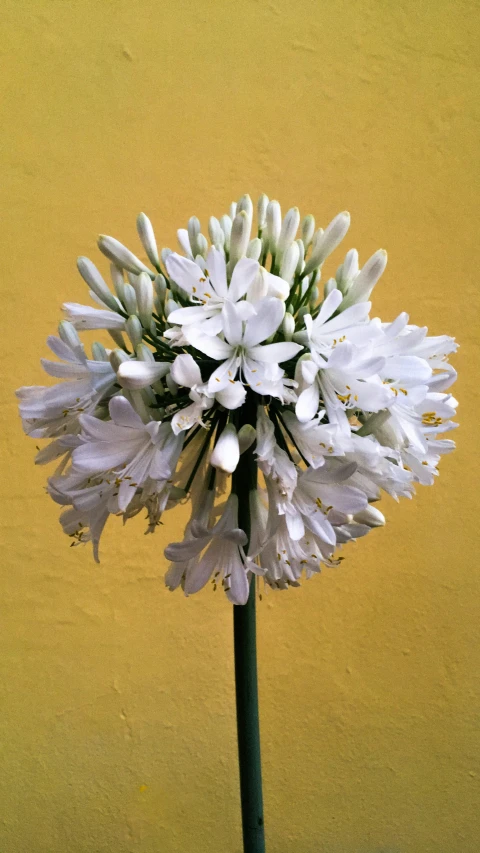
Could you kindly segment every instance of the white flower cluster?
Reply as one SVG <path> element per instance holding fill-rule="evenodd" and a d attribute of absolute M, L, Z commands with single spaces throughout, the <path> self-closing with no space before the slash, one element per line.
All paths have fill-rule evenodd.
<path fill-rule="evenodd" d="M 172 562 L 165 579 L 171 590 L 181 585 L 187 595 L 199 590 L 209 581 L 222 586 L 232 603 L 246 603 L 252 574 L 263 576 L 269 586 L 282 590 L 319 571 L 322 565 L 337 565 L 336 548 L 386 521 L 375 505 L 383 490 L 391 495 L 411 497 L 415 483 L 432 484 L 441 454 L 451 452 L 455 443 L 438 436 L 452 429 L 456 401 L 447 391 L 457 375 L 446 359 L 457 347 L 450 336 L 427 337 L 427 329 L 410 325 L 406 313 L 387 324 L 371 318 L 369 297 L 386 264 L 386 253 L 380 249 L 360 268 L 357 250 L 349 250 L 334 276 L 319 290 L 322 265 L 348 232 L 349 214 L 341 213 L 323 230 L 293 207 L 282 220 L 280 205 L 263 195 L 258 201 L 256 231 L 252 237 L 253 205 L 247 194 L 224 217 L 210 219 L 207 239 L 196 216 L 178 234 L 182 255 L 165 248 L 159 253 L 150 220 L 142 213 L 137 220 L 138 233 L 153 270 L 113 237 L 101 236 L 97 245 L 110 262 L 113 292 L 91 260 L 81 257 L 77 266 L 99 308 L 66 302 L 58 336 L 47 339 L 56 360 L 42 360 L 47 374 L 65 380 L 51 387 L 23 387 L 17 392 L 24 429 L 32 437 L 53 439 L 36 457 L 39 463 L 57 460 L 57 471 L 48 480 L 48 492 L 63 508 L 60 519 L 65 532 L 77 542 L 92 541 L 96 560 L 102 531 L 110 513 L 128 518 L 146 508 L 149 532 L 157 526 L 164 511 L 191 496 L 193 510 L 182 542 L 170 544 L 164 554 Z M 116 346 L 110 350 L 95 342 L 89 359 L 77 331 L 107 329 Z"/>

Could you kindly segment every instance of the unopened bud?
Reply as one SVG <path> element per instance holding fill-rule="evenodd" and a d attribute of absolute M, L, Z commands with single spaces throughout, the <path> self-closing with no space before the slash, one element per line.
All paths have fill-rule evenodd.
<path fill-rule="evenodd" d="M 178 386 L 171 375 L 171 373 L 167 373 L 169 374 L 166 377 L 166 383 L 169 390 L 173 397 L 178 395 Z"/>
<path fill-rule="evenodd" d="M 236 468 L 238 464 L 240 455 L 240 449 L 237 431 L 233 424 L 227 424 L 217 441 L 210 459 L 210 465 L 231 474 Z"/>
<path fill-rule="evenodd" d="M 124 276 L 123 272 L 116 264 L 112 263 L 110 265 L 110 274 L 114 287 L 117 297 L 123 304 L 124 285 L 125 287 Z"/>
<path fill-rule="evenodd" d="M 282 256 L 292 244 L 295 239 L 298 229 L 300 221 L 300 214 L 298 208 L 294 207 L 289 210 L 285 216 L 282 223 L 279 237 L 278 239 L 277 252 Z"/>
<path fill-rule="evenodd" d="M 149 329 L 152 318 L 153 304 L 153 287 L 152 282 L 148 275 L 142 273 L 138 278 L 136 289 L 135 287 L 136 293 L 138 309 L 138 314 L 145 329 Z"/>
<path fill-rule="evenodd" d="M 250 234 L 252 225 L 253 217 L 253 205 L 250 197 L 248 194 L 244 194 L 240 199 L 237 205 L 237 215 L 243 210 L 247 215 L 249 223 L 249 236 Z"/>
<path fill-rule="evenodd" d="M 259 260 L 262 252 L 262 240 L 258 237 L 251 240 L 248 245 L 246 253 L 247 258 L 250 258 L 257 261 Z"/>
<path fill-rule="evenodd" d="M 299 250 L 299 257 L 297 262 L 296 273 L 298 276 L 302 272 L 304 267 L 305 251 L 305 247 L 304 243 L 302 239 L 295 240 Z"/>
<path fill-rule="evenodd" d="M 189 241 L 192 254 L 194 257 L 198 252 L 197 241 L 197 237 L 200 233 L 200 222 L 196 216 L 192 216 L 189 220 L 187 228 Z"/>
<path fill-rule="evenodd" d="M 176 310 L 181 306 L 174 300 L 170 298 L 171 299 L 168 299 L 165 305 L 165 316 L 167 319 L 171 312 L 175 310 Z"/>
<path fill-rule="evenodd" d="M 355 514 L 353 518 L 355 522 L 366 525 L 371 528 L 384 526 L 386 522 L 384 515 L 375 507 L 369 504 L 365 509 Z"/>
<path fill-rule="evenodd" d="M 117 373 L 119 368 L 121 364 L 127 361 L 130 361 L 129 356 L 121 349 L 116 349 L 110 352 L 109 359 L 112 369 Z"/>
<path fill-rule="evenodd" d="M 147 255 L 153 266 L 157 269 L 159 268 L 159 258 L 156 240 L 151 222 L 145 213 L 140 213 L 137 218 L 137 230 L 141 241 L 145 249 Z"/>
<path fill-rule="evenodd" d="M 115 238 L 105 235 L 100 235 L 98 242 L 98 246 L 101 252 L 112 261 L 119 266 L 134 273 L 146 272 L 149 276 L 153 277 L 153 274 L 143 262 L 139 259 L 129 250 Z"/>
<path fill-rule="evenodd" d="M 266 226 L 266 213 L 269 200 L 267 194 L 261 194 L 258 200 L 257 205 L 257 222 L 259 232 L 263 231 Z"/>
<path fill-rule="evenodd" d="M 160 258 L 161 256 L 161 261 L 164 267 L 166 268 L 166 263 L 167 259 L 173 252 L 170 248 L 165 248 L 161 250 Z"/>
<path fill-rule="evenodd" d="M 224 234 L 224 240 L 225 248 L 228 252 L 230 248 L 230 241 L 232 226 L 232 222 L 231 218 L 227 215 L 223 215 L 220 220 L 220 225 Z"/>
<path fill-rule="evenodd" d="M 282 325 L 282 330 L 286 341 L 291 341 L 295 330 L 295 320 L 293 316 L 290 312 L 287 312 L 284 317 Z"/>
<path fill-rule="evenodd" d="M 315 230 L 315 220 L 313 215 L 307 215 L 303 220 L 301 228 L 301 232 L 303 243 L 304 243 L 305 251 L 307 250 L 312 240 Z"/>
<path fill-rule="evenodd" d="M 79 257 L 77 260 L 77 267 L 82 277 L 94 294 L 111 310 L 118 311 L 119 306 L 117 301 L 110 291 L 107 285 L 99 271 L 92 261 L 85 257 Z"/>
<path fill-rule="evenodd" d="M 299 257 L 299 248 L 296 242 L 290 245 L 284 254 L 280 269 L 280 277 L 289 283 L 291 283 L 294 277 Z"/>
<path fill-rule="evenodd" d="M 266 213 L 266 225 L 268 244 L 270 253 L 275 254 L 281 229 L 281 208 L 279 202 L 275 200 L 269 202 Z"/>
<path fill-rule="evenodd" d="M 143 336 L 143 329 L 139 319 L 136 314 L 130 316 L 127 320 L 125 325 L 127 334 L 134 350 L 135 350 L 142 340 Z"/>
<path fill-rule="evenodd" d="M 218 219 L 214 217 L 210 217 L 208 229 L 211 242 L 217 249 L 221 249 L 224 245 L 225 241 L 225 236 Z"/>
<path fill-rule="evenodd" d="M 129 284 L 125 284 L 124 291 L 124 306 L 127 314 L 131 315 L 137 313 L 137 299 L 135 290 L 133 286 Z"/>
<path fill-rule="evenodd" d="M 387 254 L 385 250 L 377 250 L 365 264 L 356 277 L 347 294 L 343 304 L 343 309 L 359 302 L 363 302 L 367 301 L 375 285 L 383 273 L 387 263 Z"/>
<path fill-rule="evenodd" d="M 337 289 L 337 284 L 335 278 L 331 278 L 325 283 L 324 288 L 324 298 L 326 299 L 329 294 L 334 290 Z"/>
<path fill-rule="evenodd" d="M 109 358 L 106 350 L 103 344 L 99 342 L 94 342 L 92 345 L 92 357 L 94 361 L 108 362 Z"/>
<path fill-rule="evenodd" d="M 202 258 L 206 257 L 208 250 L 208 242 L 205 236 L 200 233 L 196 239 L 196 247 L 197 251 L 196 254 L 201 256 Z"/>
<path fill-rule="evenodd" d="M 235 217 L 232 225 L 232 229 L 230 239 L 230 254 L 228 268 L 230 276 L 236 264 L 241 258 L 245 256 L 250 237 L 250 225 L 248 215 L 245 211 L 240 211 Z"/>
<path fill-rule="evenodd" d="M 166 289 L 167 291 L 167 285 L 165 277 L 161 274 L 156 276 L 154 283 L 155 292 L 162 301 L 165 299 Z"/>
<path fill-rule="evenodd" d="M 238 432 L 238 438 L 240 455 L 244 453 L 254 442 L 256 438 L 256 429 L 252 425 L 248 424 L 244 424 Z"/>
<path fill-rule="evenodd" d="M 336 279 L 339 288 L 344 293 L 346 293 L 353 279 L 355 279 L 358 273 L 358 253 L 356 249 L 350 249 L 347 253 L 343 263 L 337 272 Z"/>
<path fill-rule="evenodd" d="M 72 323 L 66 320 L 61 320 L 58 327 L 59 336 L 63 342 L 73 350 L 78 349 L 83 351 L 83 345 L 79 336 L 75 328 Z"/>
<path fill-rule="evenodd" d="M 121 331 L 114 329 L 108 329 L 108 333 L 111 337 L 118 348 L 122 350 L 126 351 L 127 348 Z"/>
<path fill-rule="evenodd" d="M 304 272 L 307 274 L 318 267 L 320 267 L 328 256 L 339 244 L 347 232 L 350 224 L 350 214 L 346 211 L 337 215 L 318 238 L 314 240 L 312 248 L 312 253 L 306 264 Z"/>

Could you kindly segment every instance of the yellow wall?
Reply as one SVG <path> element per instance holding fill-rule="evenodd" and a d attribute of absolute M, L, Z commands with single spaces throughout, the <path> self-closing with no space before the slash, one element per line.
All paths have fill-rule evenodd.
<path fill-rule="evenodd" d="M 326 222 L 341 209 L 351 210 L 350 242 L 365 258 L 381 245 L 389 250 L 389 268 L 375 295 L 375 311 L 387 320 L 408 309 L 413 322 L 459 337 L 460 449 L 443 461 L 440 480 L 409 503 L 385 502 L 389 525 L 348 549 L 343 565 L 289 593 L 269 595 L 259 607 L 259 643 L 266 824 L 270 853 L 476 853 L 480 848 L 480 646 L 480 587 L 476 546 L 478 349 L 478 3 L 467 0 L 318 2 L 280 0 L 194 3 L 168 0 L 3 0 L 0 80 L 2 120 L 1 210 L 3 441 L 1 645 L 0 852 L 17 853 L 240 853 L 230 605 L 209 590 L 188 600 L 163 588 L 163 545 L 181 532 L 182 514 L 173 515 L 155 538 L 143 536 L 143 521 L 108 526 L 99 568 L 87 549 L 69 549 L 57 522 L 57 510 L 42 491 L 46 470 L 33 467 L 34 443 L 22 435 L 12 392 L 18 385 L 43 381 L 38 357 L 46 354 L 45 337 L 55 330 L 62 299 L 85 300 L 86 290 L 75 270 L 76 254 L 93 254 L 97 232 L 112 233 L 135 248 L 135 214 L 148 212 L 163 244 L 175 245 L 175 231 L 194 212 L 205 222 L 243 192 L 265 192 Z"/>

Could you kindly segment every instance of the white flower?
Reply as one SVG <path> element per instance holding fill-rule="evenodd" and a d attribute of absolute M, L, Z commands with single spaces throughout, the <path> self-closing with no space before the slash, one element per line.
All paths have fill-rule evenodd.
<path fill-rule="evenodd" d="M 170 323 L 182 325 L 201 324 L 202 334 L 216 335 L 223 329 L 221 313 L 225 303 L 238 303 L 246 294 L 258 271 L 258 262 L 244 257 L 235 266 L 230 284 L 227 283 L 227 272 L 225 258 L 221 252 L 212 247 L 207 256 L 206 265 L 203 269 L 196 263 L 175 253 L 170 254 L 166 263 L 168 272 L 172 279 L 189 295 L 192 302 L 197 303 L 191 307 L 179 308 L 171 312 L 168 319 Z M 244 319 L 253 314 L 252 306 L 244 301 L 239 304 L 239 312 Z"/>
<path fill-rule="evenodd" d="M 197 592 L 203 588 L 214 573 L 217 583 L 221 583 L 230 601 L 235 604 L 243 604 L 247 601 L 249 588 L 247 562 L 243 548 L 247 542 L 246 534 L 238 526 L 238 497 L 232 493 L 227 502 L 221 518 L 213 528 L 209 529 L 198 523 L 192 536 L 180 543 L 173 543 L 165 548 L 165 556 L 174 563 L 181 563 L 184 574 L 184 590 L 186 595 Z"/>
<path fill-rule="evenodd" d="M 20 388 L 16 393 L 19 400 L 19 408 L 25 433 L 36 438 L 57 437 L 66 433 L 77 433 L 80 414 L 93 411 L 102 399 L 111 389 L 115 381 L 115 374 L 109 362 L 87 359 L 82 347 L 75 344 L 75 338 L 70 345 L 60 338 L 49 336 L 47 343 L 52 352 L 59 357 L 61 361 L 42 359 L 42 366 L 48 375 L 68 380 L 53 386 L 28 386 Z"/>
<path fill-rule="evenodd" d="M 211 394 L 222 390 L 235 380 L 238 370 L 246 383 L 257 393 L 277 396 L 281 394 L 283 372 L 278 364 L 293 357 L 303 347 L 292 342 L 283 342 L 263 345 L 259 345 L 274 334 L 282 322 L 284 311 L 284 305 L 279 299 L 269 298 L 258 303 L 256 314 L 246 320 L 244 327 L 233 304 L 225 303 L 224 328 L 225 341 L 216 336 L 208 336 L 194 326 L 185 328 L 185 334 L 189 343 L 199 351 L 216 360 L 222 361 L 221 365 L 211 373 L 208 383 L 208 389 Z"/>
<path fill-rule="evenodd" d="M 174 434 L 169 423 L 163 424 L 155 420 L 145 424 L 124 397 L 114 397 L 110 402 L 109 408 L 111 421 L 101 421 L 88 415 L 82 416 L 80 420 L 82 428 L 81 438 L 83 443 L 74 450 L 72 459 L 74 469 L 87 475 L 97 475 L 101 472 L 111 471 L 115 475 L 118 488 L 118 504 L 121 511 L 125 511 L 133 496 L 135 488 L 145 484 L 149 480 L 166 482 L 171 478 L 176 466 L 183 442 L 182 437 Z"/>

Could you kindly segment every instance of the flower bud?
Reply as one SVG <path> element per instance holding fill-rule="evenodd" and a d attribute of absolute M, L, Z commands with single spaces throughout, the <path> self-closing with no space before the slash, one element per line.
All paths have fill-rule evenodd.
<path fill-rule="evenodd" d="M 257 205 L 257 221 L 258 229 L 260 232 L 264 230 L 266 226 L 266 213 L 269 200 L 267 194 L 261 194 L 258 200 Z"/>
<path fill-rule="evenodd" d="M 129 356 L 121 349 L 116 349 L 110 352 L 109 359 L 112 368 L 116 374 L 121 364 L 130 360 Z"/>
<path fill-rule="evenodd" d="M 305 247 L 304 243 L 302 239 L 295 240 L 299 250 L 299 257 L 297 262 L 296 273 L 298 276 L 302 271 L 304 266 L 305 252 Z"/>
<path fill-rule="evenodd" d="M 103 254 L 121 268 L 128 270 L 134 273 L 146 272 L 149 276 L 153 277 L 153 273 L 129 250 L 114 238 L 106 235 L 100 235 L 98 242 L 98 247 Z"/>
<path fill-rule="evenodd" d="M 196 246 L 197 250 L 196 255 L 200 255 L 202 259 L 205 259 L 208 251 L 208 242 L 205 236 L 200 233 L 196 239 Z"/>
<path fill-rule="evenodd" d="M 244 424 L 238 432 L 238 438 L 240 455 L 244 453 L 254 442 L 256 438 L 256 429 L 252 425 L 248 424 Z"/>
<path fill-rule="evenodd" d="M 171 299 L 168 299 L 165 305 L 164 314 L 165 312 L 165 317 L 168 319 L 169 314 L 173 311 L 178 309 L 181 306 L 174 300 L 170 298 Z"/>
<path fill-rule="evenodd" d="M 305 316 L 305 314 L 309 313 L 309 307 L 305 305 L 299 309 L 297 316 L 300 321 Z"/>
<path fill-rule="evenodd" d="M 384 515 L 380 511 L 370 504 L 367 507 L 353 516 L 355 522 L 366 525 L 371 528 L 384 526 L 386 522 Z"/>
<path fill-rule="evenodd" d="M 75 328 L 72 323 L 66 320 L 61 320 L 58 327 L 59 336 L 63 342 L 73 350 L 78 349 L 83 351 L 83 345 L 79 336 Z"/>
<path fill-rule="evenodd" d="M 381 249 L 374 253 L 359 272 L 350 288 L 342 305 L 342 310 L 354 304 L 367 301 L 375 285 L 383 273 L 387 263 L 387 255 L 386 251 Z"/>
<path fill-rule="evenodd" d="M 112 263 L 110 265 L 110 274 L 114 287 L 117 296 L 119 300 L 123 303 L 124 286 L 125 285 L 123 272 L 116 264 Z"/>
<path fill-rule="evenodd" d="M 324 288 L 324 298 L 326 299 L 329 294 L 334 290 L 337 289 L 337 284 L 335 278 L 331 278 L 325 283 Z"/>
<path fill-rule="evenodd" d="M 114 329 L 109 329 L 108 332 L 111 337 L 119 349 L 126 350 L 126 345 L 124 341 L 122 332 L 118 330 Z"/>
<path fill-rule="evenodd" d="M 313 215 L 307 215 L 304 219 L 302 223 L 301 229 L 302 239 L 306 251 L 311 243 L 315 230 L 315 220 Z"/>
<path fill-rule="evenodd" d="M 143 336 L 143 329 L 139 319 L 136 314 L 129 317 L 126 322 L 126 332 L 128 336 L 134 350 L 135 350 L 142 340 Z"/>
<path fill-rule="evenodd" d="M 141 241 L 145 249 L 145 251 L 150 261 L 155 268 L 159 269 L 159 258 L 157 246 L 153 228 L 150 220 L 144 213 L 140 213 L 137 218 L 137 230 Z"/>
<path fill-rule="evenodd" d="M 280 277 L 289 283 L 293 281 L 299 257 L 299 248 L 296 242 L 290 245 L 284 254 L 280 269 Z"/>
<path fill-rule="evenodd" d="M 250 225 L 248 215 L 245 211 L 241 211 L 236 215 L 232 225 L 232 229 L 230 239 L 230 254 L 228 266 L 230 276 L 236 264 L 241 258 L 245 256 L 250 237 Z"/>
<path fill-rule="evenodd" d="M 295 320 L 291 313 L 287 312 L 284 317 L 282 325 L 282 330 L 286 341 L 291 341 L 295 330 Z"/>
<path fill-rule="evenodd" d="M 236 202 L 232 202 L 230 206 L 229 215 L 231 220 L 233 221 L 237 213 L 237 204 Z"/>
<path fill-rule="evenodd" d="M 266 225 L 268 244 L 269 250 L 271 254 L 275 254 L 281 229 L 281 208 L 279 202 L 275 200 L 269 202 L 266 213 Z"/>
<path fill-rule="evenodd" d="M 166 262 L 168 257 L 172 254 L 173 254 L 172 250 L 168 248 L 163 248 L 160 255 L 161 261 L 164 267 L 166 268 Z"/>
<path fill-rule="evenodd" d="M 230 474 L 234 472 L 238 464 L 240 455 L 240 450 L 239 441 L 236 428 L 233 424 L 227 424 L 216 443 L 210 459 L 210 465 L 226 472 Z"/>
<path fill-rule="evenodd" d="M 197 237 L 200 233 L 200 223 L 197 217 L 193 216 L 189 220 L 187 228 L 189 241 L 191 250 L 193 257 L 198 253 L 197 241 Z"/>
<path fill-rule="evenodd" d="M 135 287 L 138 309 L 138 314 L 145 329 L 149 329 L 152 318 L 153 304 L 153 287 L 152 282 L 148 275 L 142 272 L 138 278 L 136 289 Z"/>
<path fill-rule="evenodd" d="M 77 260 L 77 267 L 80 274 L 91 290 L 98 298 L 105 305 L 110 309 L 118 312 L 119 305 L 117 301 L 110 291 L 107 285 L 96 266 L 87 257 L 79 257 Z"/>
<path fill-rule="evenodd" d="M 178 395 L 178 386 L 171 375 L 171 373 L 168 373 L 166 377 L 166 383 L 169 390 L 173 397 Z"/>
<path fill-rule="evenodd" d="M 309 301 L 310 305 L 312 306 L 316 304 L 318 300 L 319 296 L 319 290 L 317 286 L 314 286 L 310 294 Z"/>
<path fill-rule="evenodd" d="M 350 223 L 350 214 L 346 211 L 339 214 L 332 220 L 323 233 L 314 242 L 312 249 L 312 253 L 306 264 L 304 272 L 307 274 L 318 267 L 321 266 L 330 253 L 336 248 L 347 233 Z"/>
<path fill-rule="evenodd" d="M 282 223 L 277 248 L 277 253 L 284 254 L 286 250 L 290 247 L 295 239 L 298 229 L 300 221 L 300 214 L 298 208 L 294 207 L 289 210 L 285 216 Z"/>
<path fill-rule="evenodd" d="M 240 199 L 237 205 L 237 215 L 243 210 L 247 215 L 249 223 L 249 236 L 251 231 L 253 218 L 253 205 L 250 197 L 247 193 L 240 198 Z"/>
<path fill-rule="evenodd" d="M 352 249 L 347 252 L 344 262 L 337 271 L 336 278 L 338 288 L 345 294 L 347 293 L 351 285 L 353 279 L 355 279 L 358 273 L 358 253 L 356 249 Z"/>
<path fill-rule="evenodd" d="M 246 253 L 247 258 L 250 258 L 257 261 L 259 260 L 262 252 L 262 241 L 260 238 L 256 237 L 249 242 Z"/>
<path fill-rule="evenodd" d="M 137 313 L 137 299 L 135 290 L 133 286 L 129 284 L 125 284 L 124 289 L 124 296 L 123 303 L 127 314 L 132 315 Z"/>
<path fill-rule="evenodd" d="M 220 223 L 216 217 L 210 217 L 208 229 L 211 242 L 215 247 L 219 249 L 223 248 L 225 241 L 225 235 L 221 227 Z"/>
<path fill-rule="evenodd" d="M 94 361 L 109 362 L 109 357 L 105 348 L 103 344 L 99 342 L 94 342 L 92 345 L 92 357 Z"/>
<path fill-rule="evenodd" d="M 224 243 L 226 251 L 229 251 L 230 247 L 230 241 L 232 226 L 232 222 L 231 218 L 227 215 L 223 215 L 220 220 L 220 225 L 224 234 Z"/>

